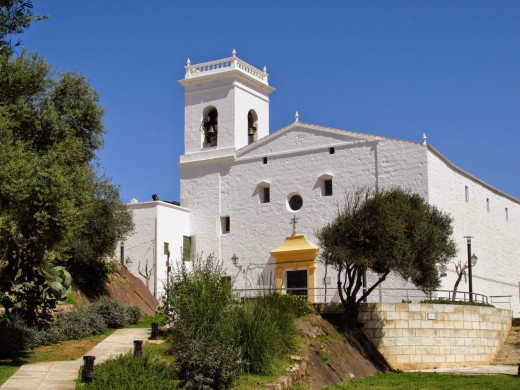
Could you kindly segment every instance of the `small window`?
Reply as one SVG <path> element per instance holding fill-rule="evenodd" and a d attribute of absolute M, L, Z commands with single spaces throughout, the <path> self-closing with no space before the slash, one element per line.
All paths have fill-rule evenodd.
<path fill-rule="evenodd" d="M 263 187 L 261 193 L 261 203 L 270 203 L 270 187 Z"/>
<path fill-rule="evenodd" d="M 505 220 L 508 221 L 508 208 L 505 208 Z"/>
<path fill-rule="evenodd" d="M 333 186 L 332 181 L 333 177 L 332 173 L 323 173 L 319 178 L 319 185 L 321 189 L 321 195 L 324 196 L 332 196 L 333 194 Z"/>
<path fill-rule="evenodd" d="M 165 242 L 164 241 L 163 249 L 164 255 L 168 255 L 169 253 L 169 243 Z"/>
<path fill-rule="evenodd" d="M 327 179 L 329 180 L 324 180 L 324 191 L 323 195 L 326 196 L 332 196 L 333 192 L 332 179 Z"/>
<path fill-rule="evenodd" d="M 301 196 L 297 194 L 295 194 L 290 197 L 288 201 L 289 206 L 292 211 L 296 211 L 300 210 L 303 204 L 303 200 Z"/>
<path fill-rule="evenodd" d="M 183 244 L 182 255 L 183 261 L 190 261 L 191 259 L 191 237 L 189 236 L 183 236 Z"/>
<path fill-rule="evenodd" d="M 226 234 L 230 232 L 230 218 L 229 216 L 225 216 L 220 218 L 221 222 L 221 232 L 222 234 Z"/>
<path fill-rule="evenodd" d="M 263 164 L 267 164 L 267 157 L 263 157 Z"/>
<path fill-rule="evenodd" d="M 465 186 L 465 201 L 468 202 L 469 202 L 469 191 L 468 186 Z"/>
<path fill-rule="evenodd" d="M 329 154 L 335 154 L 335 148 L 334 147 L 330 147 L 329 150 Z"/>
<path fill-rule="evenodd" d="M 486 198 L 486 209 L 489 214 L 490 211 L 490 203 L 489 198 Z"/>

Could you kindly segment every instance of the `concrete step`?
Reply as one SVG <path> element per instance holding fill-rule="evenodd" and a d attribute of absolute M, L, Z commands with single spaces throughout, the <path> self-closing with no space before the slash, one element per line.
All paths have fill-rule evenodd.
<path fill-rule="evenodd" d="M 492 364 L 495 365 L 516 365 L 520 363 L 520 326 L 513 326 L 510 331 L 505 340 L 501 350 L 494 360 Z"/>

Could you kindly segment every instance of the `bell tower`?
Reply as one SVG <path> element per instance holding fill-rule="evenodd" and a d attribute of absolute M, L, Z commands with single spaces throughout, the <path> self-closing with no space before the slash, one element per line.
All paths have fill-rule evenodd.
<path fill-rule="evenodd" d="M 181 158 L 181 162 L 196 161 L 223 157 L 234 155 L 236 150 L 269 135 L 269 94 L 275 90 L 268 83 L 268 75 L 265 67 L 261 71 L 238 58 L 234 49 L 231 57 L 214 61 L 192 65 L 188 59 L 186 68 L 185 78 L 178 82 L 185 88 L 185 126 L 184 133 L 185 153 Z"/>

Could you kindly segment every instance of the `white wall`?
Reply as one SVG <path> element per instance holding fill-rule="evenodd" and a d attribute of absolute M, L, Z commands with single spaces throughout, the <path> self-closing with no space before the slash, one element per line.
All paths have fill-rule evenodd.
<path fill-rule="evenodd" d="M 454 220 L 454 237 L 458 247 L 458 254 L 455 261 L 467 262 L 467 248 L 465 236 L 472 236 L 472 252 L 478 256 L 478 263 L 472 268 L 473 292 L 489 296 L 502 295 L 512 295 L 513 316 L 518 317 L 520 313 L 519 286 L 520 278 L 520 243 L 518 239 L 520 228 L 520 202 L 509 196 L 504 194 L 454 166 L 433 149 L 429 147 L 428 160 L 429 201 L 452 216 Z M 444 288 L 452 290 L 456 279 L 455 267 L 452 263 L 448 268 L 447 276 L 443 282 Z M 463 278 L 459 286 L 459 291 L 469 291 L 468 281 Z M 497 304 L 497 307 L 510 308 L 505 304 Z M 466 201 L 465 190 L 468 186 L 468 201 Z M 506 220 L 506 207 L 509 215 Z M 487 198 L 489 202 L 489 212 L 487 206 Z"/>
<path fill-rule="evenodd" d="M 206 254 L 213 253 L 223 260 L 237 288 L 251 288 L 265 283 L 273 279 L 274 259 L 269 256 L 269 252 L 279 246 L 292 231 L 291 219 L 295 214 L 299 219 L 297 226 L 298 233 L 303 233 L 310 242 L 317 246 L 316 231 L 334 218 L 338 205 L 343 204 L 345 194 L 361 186 L 387 186 L 400 185 L 426 196 L 427 187 L 426 148 L 417 143 L 375 138 L 357 134 L 358 140 L 346 132 L 341 132 L 346 139 L 337 138 L 338 129 L 330 132 L 323 129 L 309 128 L 303 123 L 280 136 L 275 133 L 260 142 L 258 147 L 247 146 L 248 153 L 238 152 L 239 157 L 233 162 L 220 162 L 201 164 L 181 164 L 181 206 L 191 209 L 191 222 L 192 234 L 196 235 L 197 252 Z M 333 196 L 323 197 L 319 177 L 325 173 L 333 175 Z M 297 192 L 303 197 L 303 208 L 295 213 L 287 208 L 288 195 Z M 269 182 L 271 190 L 270 203 L 260 203 L 260 182 Z M 220 216 L 231 216 L 231 231 L 227 234 L 220 234 Z M 390 277 L 383 287 L 404 287 L 402 279 Z M 324 268 L 319 264 L 316 275 L 316 286 L 323 287 Z M 230 258 L 235 254 L 239 257 L 239 267 L 232 266 Z M 267 164 L 263 164 L 262 149 L 269 156 Z M 330 287 L 335 288 L 335 278 L 333 274 Z M 329 154 L 329 149 L 334 144 L 335 154 Z M 305 140 L 310 140 L 309 148 L 304 144 Z"/>
<path fill-rule="evenodd" d="M 149 290 L 160 298 L 164 292 L 164 283 L 166 279 L 166 263 L 167 257 L 164 253 L 164 242 L 168 242 L 170 250 L 170 261 L 174 266 L 182 260 L 180 250 L 183 244 L 183 236 L 189 236 L 190 223 L 188 210 L 166 202 L 156 201 L 131 204 L 125 206 L 131 211 L 136 229 L 125 241 L 125 264 L 129 270 L 146 284 L 146 278 L 139 271 L 144 274 L 146 265 L 148 265 L 148 272 L 152 271 L 149 283 Z M 121 262 L 120 242 L 116 251 L 117 260 Z"/>

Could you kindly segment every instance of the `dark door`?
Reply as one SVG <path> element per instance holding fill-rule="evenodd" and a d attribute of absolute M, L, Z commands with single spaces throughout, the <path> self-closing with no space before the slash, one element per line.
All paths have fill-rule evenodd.
<path fill-rule="evenodd" d="M 307 270 L 300 270 L 296 271 L 286 271 L 287 281 L 287 293 L 295 295 L 304 296 L 306 299 L 308 296 L 308 289 L 307 291 L 308 283 Z"/>

